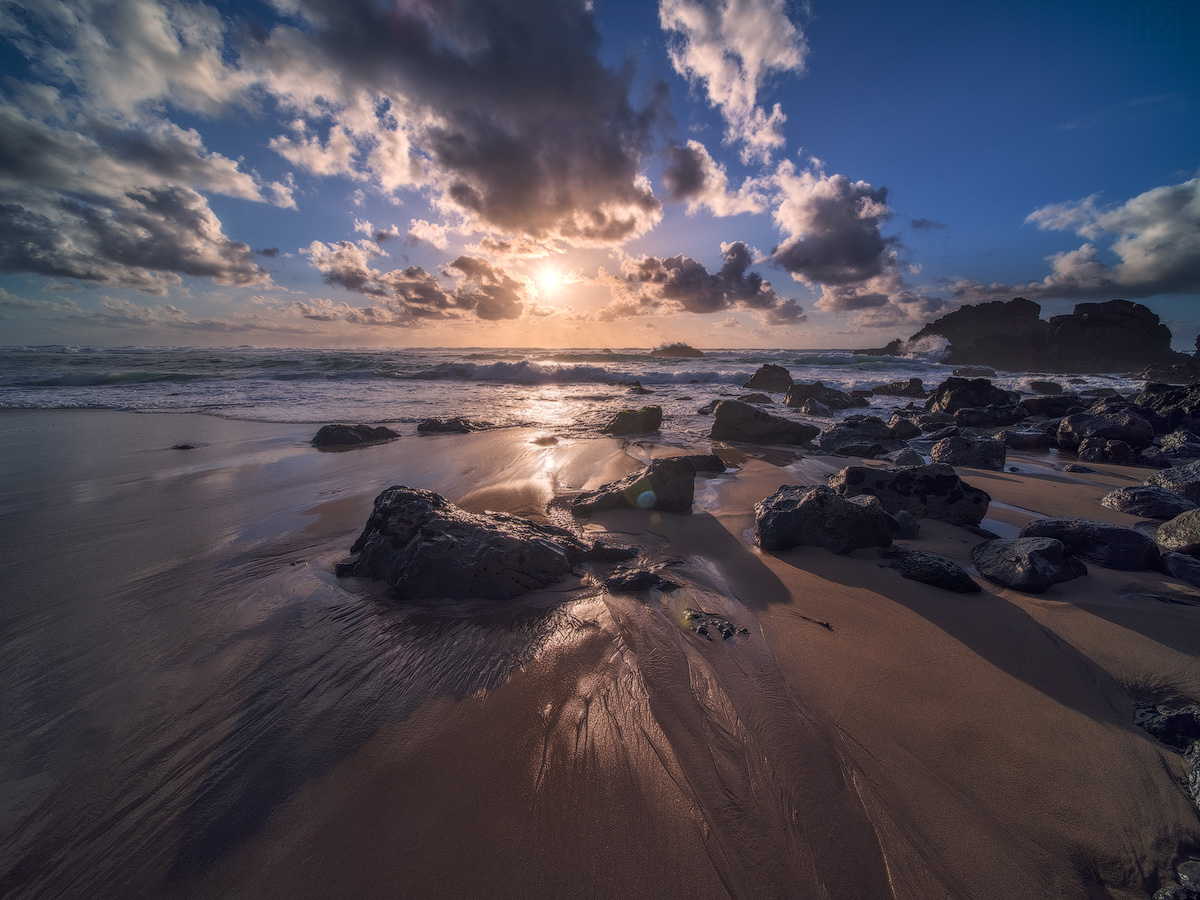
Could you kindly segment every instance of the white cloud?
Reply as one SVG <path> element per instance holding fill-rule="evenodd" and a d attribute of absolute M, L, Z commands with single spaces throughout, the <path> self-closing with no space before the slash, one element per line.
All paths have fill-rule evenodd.
<path fill-rule="evenodd" d="M 664 181 L 672 199 L 686 201 L 688 214 L 694 214 L 706 208 L 717 216 L 730 216 L 745 213 L 761 213 L 767 208 L 772 181 L 767 177 L 747 177 L 737 192 L 730 192 L 726 169 L 715 161 L 701 142 L 690 139 L 686 145 L 673 147 L 668 150 L 667 164 L 664 168 Z"/>

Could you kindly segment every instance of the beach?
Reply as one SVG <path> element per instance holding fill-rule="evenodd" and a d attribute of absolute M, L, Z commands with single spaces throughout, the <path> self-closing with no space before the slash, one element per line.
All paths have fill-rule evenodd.
<path fill-rule="evenodd" d="M 552 500 L 617 479 L 656 457 L 715 449 L 660 435 L 628 440 L 518 427 L 401 439 L 341 453 L 314 450 L 310 424 L 234 421 L 205 415 L 74 410 L 2 411 L 4 621 L 0 885 L 9 897 L 795 897 L 1149 897 L 1200 842 L 1200 818 L 1183 788 L 1183 759 L 1134 724 L 1134 699 L 1171 703 L 1200 696 L 1200 591 L 1164 575 L 1089 567 L 1087 575 L 1033 596 L 979 579 L 983 593 L 960 595 L 901 578 L 867 548 L 842 557 L 812 546 L 766 554 L 753 545 L 753 506 L 782 484 L 815 484 L 853 460 L 804 451 L 716 444 L 733 470 L 697 479 L 693 512 L 597 511 L 577 524 L 680 574 L 676 592 L 609 593 L 585 571 L 504 604 L 403 605 L 373 582 L 335 577 L 380 490 L 394 483 L 435 490 L 466 509 L 554 519 Z M 1096 464 L 1084 475 L 1055 470 L 1046 455 L 1009 453 L 1009 471 L 958 470 L 993 497 L 984 527 L 1007 537 L 1034 516 L 1071 515 L 1131 526 L 1139 520 L 1098 505 L 1111 488 L 1141 483 L 1147 470 Z M 975 533 L 925 519 L 917 539 L 902 542 L 970 567 Z M 695 633 L 684 609 L 699 608 L 748 631 L 727 640 Z"/>

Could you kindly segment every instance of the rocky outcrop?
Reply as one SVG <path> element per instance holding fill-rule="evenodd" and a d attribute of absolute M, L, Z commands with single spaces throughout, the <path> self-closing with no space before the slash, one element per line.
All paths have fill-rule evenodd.
<path fill-rule="evenodd" d="M 1159 559 L 1159 552 L 1154 540 L 1130 528 L 1077 518 L 1060 517 L 1030 520 L 1021 530 L 1020 537 L 1044 537 L 1061 541 L 1071 555 L 1108 568 L 1127 571 L 1157 570 Z"/>
<path fill-rule="evenodd" d="M 896 348 L 898 356 L 908 347 L 942 337 L 948 342 L 945 362 L 954 365 L 985 365 L 1013 371 L 1071 372 L 1096 372 L 1118 370 L 1138 370 L 1151 365 L 1187 365 L 1191 357 L 1170 350 L 1171 332 L 1148 307 L 1124 300 L 1077 304 L 1071 314 L 1051 317 L 1047 322 L 1040 318 L 1041 309 L 1038 303 L 1019 297 L 1008 302 L 996 301 L 963 307 L 932 322 Z"/>
<path fill-rule="evenodd" d="M 969 379 L 953 377 L 947 379 L 935 388 L 926 401 L 925 406 L 929 412 L 943 412 L 952 414 L 961 409 L 993 406 L 1002 408 L 1015 407 L 1020 399 L 1018 393 L 997 387 L 985 378 Z"/>
<path fill-rule="evenodd" d="M 832 426 L 820 436 L 818 443 L 823 452 L 863 458 L 877 458 L 892 450 L 898 449 L 893 430 L 882 419 L 873 416 L 853 415 Z"/>
<path fill-rule="evenodd" d="M 661 406 L 643 406 L 639 409 L 623 409 L 617 413 L 609 423 L 602 429 L 602 433 L 609 434 L 616 436 L 647 433 L 655 431 L 660 427 L 663 415 Z"/>
<path fill-rule="evenodd" d="M 450 418 L 431 418 L 418 423 L 417 432 L 422 435 L 435 434 L 461 434 L 479 430 L 480 426 L 462 417 L 454 417 Z"/>
<path fill-rule="evenodd" d="M 1086 566 L 1070 555 L 1064 545 L 1054 538 L 1026 537 L 1015 540 L 989 540 L 975 547 L 972 552 L 972 559 L 981 576 L 1001 586 L 1028 593 L 1043 593 L 1053 585 L 1087 574 Z"/>
<path fill-rule="evenodd" d="M 1144 484 L 1158 486 L 1175 493 L 1194 503 L 1200 504 L 1200 460 L 1174 468 L 1170 468 L 1157 472 L 1145 479 Z"/>
<path fill-rule="evenodd" d="M 753 406 L 735 401 L 725 400 L 717 403 L 714 409 L 714 420 L 709 436 L 715 440 L 748 443 L 769 444 L 806 445 L 820 433 L 820 429 L 815 426 L 775 416 Z"/>
<path fill-rule="evenodd" d="M 868 401 L 864 398 L 857 398 L 837 389 L 827 387 L 820 380 L 809 384 L 793 384 L 787 391 L 785 398 L 785 405 L 792 408 L 801 407 L 808 399 L 816 400 L 832 410 L 838 410 L 869 406 Z"/>
<path fill-rule="evenodd" d="M 1200 556 L 1200 509 L 1194 509 L 1182 513 L 1161 525 L 1156 531 L 1156 543 L 1165 550 L 1181 553 L 1194 557 Z"/>
<path fill-rule="evenodd" d="M 1153 519 L 1172 519 L 1186 512 L 1198 509 L 1198 505 L 1175 493 L 1154 485 L 1139 485 L 1137 486 L 1117 488 L 1102 497 L 1100 502 L 1104 507 L 1132 515 Z"/>
<path fill-rule="evenodd" d="M 694 497 L 695 465 L 684 456 L 653 460 L 644 471 L 605 485 L 595 490 L 582 493 L 572 502 L 572 511 L 579 515 L 602 509 L 643 509 L 678 512 L 690 512 Z"/>
<path fill-rule="evenodd" d="M 899 412 L 895 412 L 890 418 L 887 423 L 895 439 L 905 441 L 915 439 L 921 436 L 922 432 L 920 427 L 910 419 L 903 417 Z"/>
<path fill-rule="evenodd" d="M 1087 439 L 1101 439 L 1105 441 L 1122 441 L 1135 451 L 1150 446 L 1154 438 L 1154 429 L 1145 419 L 1128 411 L 1120 410 L 1100 413 L 1080 413 L 1067 416 L 1061 420 L 1055 435 L 1060 449 L 1075 450 Z"/>
<path fill-rule="evenodd" d="M 999 440 L 974 440 L 959 436 L 944 439 L 935 443 L 931 449 L 931 459 L 934 463 L 1003 471 L 1006 458 L 1006 443 Z"/>
<path fill-rule="evenodd" d="M 378 495 L 364 530 L 349 551 L 358 559 L 338 565 L 337 574 L 385 581 L 396 598 L 416 600 L 505 600 L 557 582 L 583 560 L 628 558 L 634 553 L 584 542 L 564 529 L 532 523 L 519 517 L 498 513 L 483 515 L 466 512 L 435 492 L 404 486 L 392 486 Z"/>
<path fill-rule="evenodd" d="M 919 518 L 930 518 L 954 524 L 978 525 L 985 515 L 991 498 L 987 493 L 964 482 L 951 466 L 938 464 L 899 469 L 849 466 L 830 476 L 829 485 L 836 492 L 848 497 L 866 495 L 878 497 L 886 511 L 893 513 L 903 510 Z"/>
<path fill-rule="evenodd" d="M 982 590 L 966 571 L 952 561 L 933 554 L 904 547 L 894 547 L 879 551 L 879 556 L 890 561 L 886 564 L 903 577 L 946 590 L 962 593 L 976 593 Z"/>
<path fill-rule="evenodd" d="M 691 347 L 685 343 L 679 342 L 677 343 L 663 345 L 654 349 L 650 353 L 651 356 L 663 358 L 699 358 L 706 355 L 701 351 Z"/>
<path fill-rule="evenodd" d="M 367 425 L 329 424 L 321 427 L 311 441 L 312 446 L 320 448 L 331 447 L 338 448 L 360 446 L 378 443 L 399 437 L 398 433 L 384 426 L 373 427 Z"/>
<path fill-rule="evenodd" d="M 792 486 L 785 485 L 755 506 L 755 543 L 765 550 L 783 550 L 802 545 L 822 547 L 838 554 L 844 554 L 867 547 L 888 547 L 900 526 L 887 514 L 877 499 L 870 497 L 847 499 L 824 485 Z"/>
<path fill-rule="evenodd" d="M 1190 430 L 1200 430 L 1200 382 L 1181 386 L 1153 383 L 1146 385 L 1144 390 L 1132 398 L 1133 403 L 1157 413 L 1164 421 L 1166 431 L 1182 428 Z"/>
<path fill-rule="evenodd" d="M 915 377 L 904 381 L 898 381 L 880 385 L 876 385 L 873 389 L 875 395 L 908 397 L 923 399 L 928 395 L 921 379 Z"/>
<path fill-rule="evenodd" d="M 773 364 L 764 364 L 742 385 L 744 388 L 761 391 L 784 393 L 793 385 L 793 379 L 789 371 L 784 367 Z"/>

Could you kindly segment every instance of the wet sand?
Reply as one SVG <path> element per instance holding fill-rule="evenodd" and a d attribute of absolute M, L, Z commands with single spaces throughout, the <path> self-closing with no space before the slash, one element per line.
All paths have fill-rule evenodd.
<path fill-rule="evenodd" d="M 694 513 L 606 512 L 580 523 L 672 566 L 683 590 L 612 596 L 584 575 L 505 606 L 406 607 L 333 576 L 379 490 L 395 482 L 434 489 L 467 507 L 543 517 L 552 498 L 599 485 L 680 448 L 605 439 L 537 443 L 543 433 L 517 429 L 417 438 L 341 453 L 321 453 L 306 445 L 316 427 L 232 422 L 202 416 L 13 411 L 0 415 L 0 573 L 8 586 L 0 641 L 0 889 L 6 897 L 648 897 L 1146 898 L 1200 840 L 1200 816 L 1182 789 L 1183 759 L 1134 726 L 1131 697 L 1200 700 L 1200 592 L 1161 575 L 1101 569 L 1033 597 L 981 581 L 983 594 L 956 595 L 900 578 L 867 549 L 842 558 L 811 547 L 764 555 L 751 544 L 752 506 L 782 484 L 815 483 L 850 460 L 739 448 L 724 453 L 742 468 L 698 483 Z M 1075 515 L 1132 526 L 1137 520 L 1098 505 L 1111 487 L 1140 482 L 1146 471 L 1101 465 L 1096 475 L 1059 474 L 1037 456 L 1011 455 L 1020 473 L 959 470 L 994 498 L 985 526 L 1004 535 L 1035 515 Z M 915 546 L 969 566 L 975 534 L 925 519 Z M 721 614 L 750 634 L 709 641 L 686 626 L 686 607 Z"/>

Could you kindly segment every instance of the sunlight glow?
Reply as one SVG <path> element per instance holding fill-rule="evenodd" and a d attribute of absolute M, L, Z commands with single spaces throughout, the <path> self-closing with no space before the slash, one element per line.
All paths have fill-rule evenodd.
<path fill-rule="evenodd" d="M 555 294 L 563 283 L 563 278 L 562 274 L 558 269 L 550 267 L 545 267 L 538 272 L 537 279 L 542 296 Z"/>

